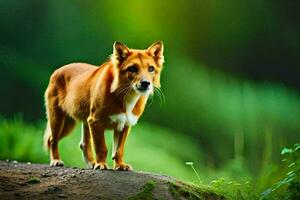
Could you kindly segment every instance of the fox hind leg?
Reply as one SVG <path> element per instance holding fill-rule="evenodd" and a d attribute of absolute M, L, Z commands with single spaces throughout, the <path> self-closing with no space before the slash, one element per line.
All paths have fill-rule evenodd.
<path fill-rule="evenodd" d="M 59 136 L 59 140 L 60 140 L 64 137 L 68 135 L 74 128 L 76 124 L 75 120 L 68 116 L 66 116 L 64 121 L 64 125 L 62 130 Z"/>
<path fill-rule="evenodd" d="M 50 160 L 51 158 L 50 166 L 63 166 L 64 164 L 60 157 L 58 148 L 58 144 L 61 139 L 69 134 L 74 128 L 76 123 L 73 119 L 67 116 L 63 113 L 59 111 L 59 112 L 55 113 L 60 115 L 52 116 L 52 124 L 50 120 L 51 133 L 52 133 L 49 139 L 50 151 Z"/>
<path fill-rule="evenodd" d="M 47 113 L 49 114 L 48 118 L 50 126 L 51 132 L 51 134 L 49 138 L 50 161 L 50 166 L 63 166 L 64 164 L 60 157 L 58 149 L 58 143 L 61 137 L 62 129 L 63 131 L 66 116 L 65 115 L 60 108 L 56 108 Z"/>
<path fill-rule="evenodd" d="M 73 128 L 75 124 L 75 121 L 69 117 L 67 115 L 59 106 L 57 97 L 54 97 L 52 93 L 50 92 L 53 90 L 48 89 L 45 96 L 46 104 L 47 115 L 48 119 L 47 126 L 44 137 L 45 148 L 46 147 L 49 149 L 50 153 L 50 166 L 63 166 L 64 164 L 62 160 L 60 158 L 58 147 L 58 143 L 60 139 L 69 133 Z"/>
<path fill-rule="evenodd" d="M 93 168 L 95 164 L 95 161 L 93 157 L 93 154 L 91 142 L 91 137 L 88 125 L 84 123 L 82 125 L 81 135 L 82 134 L 80 145 L 80 147 L 82 151 L 82 155 L 85 162 L 88 166 L 89 168 Z"/>

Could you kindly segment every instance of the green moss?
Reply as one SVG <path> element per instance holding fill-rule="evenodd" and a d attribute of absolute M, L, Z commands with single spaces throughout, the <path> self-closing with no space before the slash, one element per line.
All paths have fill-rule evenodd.
<path fill-rule="evenodd" d="M 155 187 L 155 183 L 154 181 L 151 181 L 147 182 L 144 186 L 142 191 L 134 196 L 130 197 L 129 200 L 151 200 L 155 199 L 153 195 L 153 191 Z"/>
<path fill-rule="evenodd" d="M 27 182 L 31 184 L 35 184 L 40 182 L 40 180 L 38 178 L 34 177 L 30 177 L 28 181 Z"/>
<path fill-rule="evenodd" d="M 181 199 L 181 197 L 184 197 L 186 199 L 192 199 L 190 200 L 197 199 L 202 199 L 196 195 L 191 191 L 188 190 L 188 189 L 180 187 L 180 186 L 174 183 L 170 182 L 168 183 L 169 185 L 169 190 L 172 194 L 172 196 L 176 199 Z"/>
<path fill-rule="evenodd" d="M 207 200 L 205 199 L 211 200 L 209 199 L 219 200 L 223 200 L 226 198 L 221 195 L 218 195 L 217 193 L 210 191 L 204 188 L 200 188 L 192 185 L 182 183 L 182 182 L 177 183 L 175 182 L 168 182 L 169 186 L 169 190 L 174 198 L 177 199 L 182 199 L 182 198 L 190 200 L 197 200 L 202 199 Z"/>

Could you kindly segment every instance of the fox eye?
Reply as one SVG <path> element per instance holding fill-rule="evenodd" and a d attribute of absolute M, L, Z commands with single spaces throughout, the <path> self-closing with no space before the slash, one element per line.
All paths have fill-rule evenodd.
<path fill-rule="evenodd" d="M 153 72 L 154 71 L 154 67 L 153 66 L 149 66 L 148 70 L 149 72 Z"/>
<path fill-rule="evenodd" d="M 138 67 L 137 69 L 136 65 L 134 65 L 129 67 L 128 66 L 127 71 L 134 73 L 137 73 L 138 71 Z"/>

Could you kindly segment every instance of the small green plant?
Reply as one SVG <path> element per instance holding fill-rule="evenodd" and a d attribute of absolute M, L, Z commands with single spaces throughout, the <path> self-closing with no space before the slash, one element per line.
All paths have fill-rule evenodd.
<path fill-rule="evenodd" d="M 202 182 L 198 173 L 194 167 L 194 163 L 192 162 L 186 162 L 185 164 L 191 167 L 193 170 L 198 180 L 199 184 L 202 184 Z"/>
<path fill-rule="evenodd" d="M 244 183 L 239 183 L 235 181 L 227 181 L 223 178 L 219 178 L 219 179 L 211 181 L 208 188 L 211 190 L 215 191 L 220 197 L 224 197 L 224 199 L 234 199 L 234 200 L 239 199 L 256 200 L 260 198 L 256 195 L 256 194 L 253 187 L 252 186 L 248 181 Z M 191 167 L 193 170 L 199 182 L 198 187 L 203 187 L 202 182 L 195 168 L 194 167 L 194 163 L 192 162 L 186 162 L 185 164 Z"/>
<path fill-rule="evenodd" d="M 298 144 L 294 144 L 293 148 L 288 148 L 286 147 L 282 149 L 281 153 L 285 158 L 281 161 L 284 162 L 288 169 L 288 171 L 285 178 L 281 180 L 266 190 L 262 193 L 262 199 L 284 199 L 293 200 L 300 199 L 300 143 L 296 143 Z"/>

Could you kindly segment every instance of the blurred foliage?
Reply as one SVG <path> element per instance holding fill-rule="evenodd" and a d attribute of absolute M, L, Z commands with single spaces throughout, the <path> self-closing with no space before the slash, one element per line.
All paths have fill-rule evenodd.
<path fill-rule="evenodd" d="M 242 182 L 251 181 L 256 182 L 255 190 L 261 192 L 285 177 L 284 171 L 286 167 L 280 161 L 279 149 L 299 142 L 300 122 L 300 83 L 299 58 L 300 44 L 298 15 L 299 1 L 262 1 L 256 0 L 244 2 L 233 0 L 225 1 L 213 0 L 143 1 L 135 0 L 123 2 L 114 0 L 110 1 L 82 1 L 78 0 L 52 1 L 29 0 L 25 1 L 13 0 L 8 1 L 0 0 L 0 70 L 0 113 L 3 117 L 0 121 L 0 159 L 17 159 L 23 161 L 48 162 L 48 157 L 41 149 L 41 140 L 45 123 L 44 116 L 43 94 L 48 82 L 50 74 L 58 67 L 71 62 L 86 62 L 99 65 L 105 61 L 112 52 L 112 43 L 118 40 L 133 48 L 145 48 L 156 40 L 164 41 L 166 62 L 162 77 L 162 90 L 165 94 L 166 102 L 160 104 L 158 97 L 154 97 L 153 104 L 149 105 L 140 121 L 145 122 L 134 128 L 127 149 L 128 160 L 138 169 L 164 173 L 188 180 L 196 180 L 191 171 L 183 165 L 187 161 L 194 162 L 201 179 L 208 182 L 221 177 L 229 181 L 233 180 Z M 67 165 L 83 166 L 78 145 L 80 136 L 78 126 L 73 137 L 64 139 L 60 145 Z M 25 120 L 13 119 L 16 113 L 22 115 Z M 70 158 L 70 153 L 77 155 Z M 155 155 L 157 160 L 153 161 Z"/>
<path fill-rule="evenodd" d="M 262 193 L 263 197 L 269 199 L 284 199 L 295 200 L 300 199 L 300 144 L 298 143 L 299 144 L 294 144 L 294 148 L 286 148 L 286 147 L 282 149 L 281 154 L 285 156 L 286 157 L 282 160 L 285 164 L 286 169 L 287 167 L 286 173 L 286 177 L 275 184 L 270 188 L 269 188 Z"/>
<path fill-rule="evenodd" d="M 210 184 L 209 186 L 211 187 L 224 196 L 225 196 L 226 199 L 240 199 L 255 200 L 259 199 L 259 197 L 256 193 L 254 188 L 248 181 L 243 183 L 241 183 L 234 181 L 227 181 L 223 178 L 218 178 L 220 179 L 213 180 Z"/>

